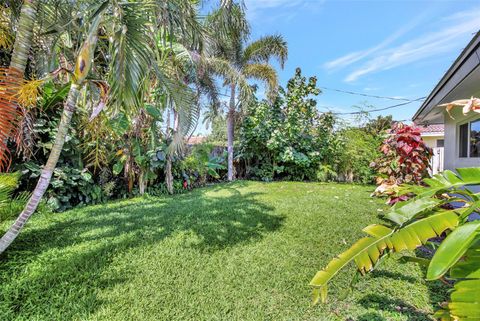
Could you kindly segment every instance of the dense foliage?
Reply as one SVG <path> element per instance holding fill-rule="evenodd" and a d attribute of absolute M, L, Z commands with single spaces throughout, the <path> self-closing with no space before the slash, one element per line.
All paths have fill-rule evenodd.
<path fill-rule="evenodd" d="M 414 184 L 401 186 L 400 195 L 416 195 L 408 201 L 396 203 L 384 217 L 391 224 L 385 225 L 372 224 L 363 230 L 368 236 L 361 239 L 345 252 L 341 254 L 315 275 L 310 284 L 315 287 L 314 293 L 315 301 L 325 301 L 327 294 L 327 283 L 347 264 L 354 261 L 360 274 L 364 274 L 376 268 L 381 258 L 393 253 L 403 253 L 407 250 L 414 250 L 422 246 L 433 246 L 436 250 L 432 258 L 406 256 L 406 260 L 419 262 L 427 266 L 427 280 L 437 280 L 444 277 L 456 282 L 450 296 L 450 302 L 443 304 L 437 316 L 443 320 L 475 320 L 480 314 L 478 303 L 478 291 L 480 284 L 480 262 L 478 253 L 480 249 L 480 220 L 469 221 L 470 216 L 478 210 L 478 201 L 480 193 L 475 193 L 464 187 L 480 184 L 480 168 L 458 168 L 458 175 L 448 170 L 424 181 L 427 186 L 419 186 Z M 444 238 L 437 238 L 448 235 Z"/>
<path fill-rule="evenodd" d="M 241 129 L 240 145 L 241 151 L 240 156 L 246 163 L 247 177 L 251 177 L 264 180 L 282 179 L 299 180 L 318 180 L 322 181 L 333 180 L 367 182 L 371 182 L 374 176 L 374 172 L 369 166 L 370 162 L 378 156 L 379 135 L 371 129 L 376 120 L 371 121 L 361 128 L 344 126 L 330 113 L 320 113 L 317 109 L 315 97 L 321 92 L 316 86 L 316 78 L 311 76 L 308 80 L 301 74 L 301 70 L 297 69 L 294 77 L 289 80 L 286 89 L 280 88 L 278 96 L 274 103 L 263 101 L 253 104 L 249 107 Z"/>

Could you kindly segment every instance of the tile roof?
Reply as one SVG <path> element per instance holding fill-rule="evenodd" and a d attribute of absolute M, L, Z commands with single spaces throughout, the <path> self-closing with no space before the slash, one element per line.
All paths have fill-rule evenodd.
<path fill-rule="evenodd" d="M 433 125 L 423 126 L 418 126 L 418 129 L 419 127 L 421 133 L 431 133 L 444 132 L 444 125 L 442 124 L 431 124 Z"/>
<path fill-rule="evenodd" d="M 195 145 L 200 144 L 206 140 L 206 137 L 202 136 L 193 136 L 189 138 L 187 142 L 187 145 Z"/>

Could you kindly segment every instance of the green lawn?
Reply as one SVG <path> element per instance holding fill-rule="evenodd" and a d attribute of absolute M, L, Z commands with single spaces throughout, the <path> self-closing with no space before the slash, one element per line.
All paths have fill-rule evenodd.
<path fill-rule="evenodd" d="M 332 284 L 328 304 L 311 307 L 309 282 L 317 270 L 362 235 L 361 228 L 379 220 L 377 209 L 384 208 L 381 201 L 369 198 L 372 186 L 285 182 L 273 183 L 238 182 L 208 187 L 172 197 L 146 197 L 79 209 L 59 214 L 40 215 L 32 219 L 23 233 L 0 260 L 0 320 L 292 320 L 428 320 L 435 302 L 442 299 L 439 284 L 429 288 L 422 279 L 420 268 L 413 264 L 399 265 L 392 259 L 386 260 L 380 269 L 357 283 L 353 292 L 342 291 L 350 282 L 352 273 L 341 272 Z"/>

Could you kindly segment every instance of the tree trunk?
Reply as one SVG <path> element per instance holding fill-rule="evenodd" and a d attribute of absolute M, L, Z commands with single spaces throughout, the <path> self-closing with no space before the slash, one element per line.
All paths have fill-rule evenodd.
<path fill-rule="evenodd" d="M 233 145 L 234 143 L 234 138 L 235 104 L 235 85 L 231 84 L 231 93 L 229 110 L 227 116 L 227 142 L 228 164 L 228 180 L 233 182 L 234 178 L 234 169 L 233 165 L 234 149 Z"/>
<path fill-rule="evenodd" d="M 167 158 L 165 172 L 165 180 L 167 188 L 167 190 L 169 194 L 173 194 L 173 183 L 172 164 L 172 160 L 171 155 L 167 155 Z"/>
<path fill-rule="evenodd" d="M 172 159 L 170 153 L 166 153 L 166 157 L 165 176 L 165 181 L 168 193 L 173 195 L 173 184 L 172 163 Z M 167 125 L 166 129 L 167 137 L 168 139 L 171 135 L 170 134 L 170 109 L 168 109 L 167 114 Z M 174 124 L 176 121 L 176 115 L 174 110 Z"/>
<path fill-rule="evenodd" d="M 76 103 L 79 93 L 79 85 L 72 83 L 67 100 L 64 105 L 62 116 L 58 128 L 58 132 L 56 136 L 55 141 L 46 164 L 42 170 L 39 180 L 31 196 L 24 209 L 14 223 L 0 240 L 0 254 L 4 252 L 7 248 L 16 238 L 28 220 L 37 208 L 50 182 L 54 170 L 56 166 L 66 138 L 71 120 L 73 114 L 76 108 Z"/>
<path fill-rule="evenodd" d="M 144 172 L 141 168 L 139 178 L 139 191 L 140 195 L 144 195 L 145 193 L 146 185 L 147 185 L 145 180 L 144 179 Z"/>
<path fill-rule="evenodd" d="M 99 14 L 93 22 L 87 38 L 84 43 L 77 60 L 76 71 L 76 82 L 71 84 L 68 96 L 65 102 L 54 144 L 35 188 L 25 207 L 9 230 L 4 234 L 0 240 L 0 254 L 2 254 L 15 239 L 19 234 L 28 220 L 37 208 L 49 184 L 63 147 L 69 128 L 73 114 L 74 114 L 79 93 L 84 81 L 90 70 L 90 63 L 85 64 L 85 60 L 89 62 L 93 59 L 93 54 L 97 41 L 97 33 L 101 17 Z M 25 1 L 25 3 L 36 3 L 31 1 Z M 28 56 L 28 48 L 24 54 Z M 22 8 L 22 14 L 24 9 Z"/>
<path fill-rule="evenodd" d="M 11 58 L 10 67 L 15 69 L 23 74 L 27 65 L 28 57 L 32 41 L 33 35 L 33 30 L 37 12 L 38 0 L 24 0 L 22 6 L 18 27 L 16 34 L 15 41 Z"/>

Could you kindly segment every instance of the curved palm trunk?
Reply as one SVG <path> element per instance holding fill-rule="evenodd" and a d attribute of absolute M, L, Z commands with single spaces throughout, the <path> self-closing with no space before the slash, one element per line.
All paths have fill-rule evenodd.
<path fill-rule="evenodd" d="M 42 171 L 36 187 L 31 196 L 24 209 L 14 223 L 0 240 L 0 254 L 4 252 L 11 243 L 15 240 L 27 221 L 36 210 L 50 182 L 54 170 L 56 166 L 65 141 L 65 140 L 73 114 L 76 108 L 76 103 L 79 93 L 79 85 L 72 83 L 67 100 L 64 105 L 64 109 L 62 115 L 58 128 L 58 132 L 56 136 L 54 144 L 48 159 Z"/>
<path fill-rule="evenodd" d="M 234 120 L 235 114 L 235 94 L 236 88 L 233 83 L 231 86 L 231 93 L 229 110 L 227 116 L 227 142 L 228 164 L 228 180 L 233 182 L 234 178 L 233 156 L 234 158 L 234 124 L 235 118 Z"/>
<path fill-rule="evenodd" d="M 23 74 L 25 70 L 27 63 L 32 40 L 33 36 L 33 29 L 36 17 L 37 12 L 38 0 L 24 0 L 22 6 L 21 12 L 19 20 L 18 29 L 16 33 L 15 41 L 11 58 L 10 68 L 14 68 L 19 71 Z"/>
<path fill-rule="evenodd" d="M 91 68 L 91 62 L 97 42 L 97 36 L 96 36 L 101 18 L 100 14 L 95 19 L 91 26 L 88 36 L 83 45 L 78 57 L 75 71 L 76 81 L 71 85 L 67 99 L 64 104 L 63 110 L 54 144 L 51 151 L 48 159 L 42 171 L 36 186 L 31 196 L 24 209 L 13 224 L 0 240 L 0 254 L 2 254 L 15 239 L 19 234 L 28 220 L 37 208 L 50 182 L 54 170 L 56 166 L 66 138 L 73 114 L 76 108 L 76 104 L 80 90 Z"/>

